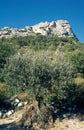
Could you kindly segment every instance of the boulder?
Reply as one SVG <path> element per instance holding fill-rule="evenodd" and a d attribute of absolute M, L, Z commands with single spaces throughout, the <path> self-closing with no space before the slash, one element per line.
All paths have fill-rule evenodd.
<path fill-rule="evenodd" d="M 17 108 L 18 106 L 18 108 L 23 106 L 23 102 L 19 102 L 21 103 L 18 103 Z"/>
<path fill-rule="evenodd" d="M 26 100 L 24 103 L 24 106 L 28 104 L 28 102 Z"/>
<path fill-rule="evenodd" d="M 14 102 L 15 102 L 17 105 L 20 101 L 17 97 Z"/>
<path fill-rule="evenodd" d="M 1 118 L 3 114 L 1 110 L 0 113 L 0 118 Z"/>
<path fill-rule="evenodd" d="M 6 116 L 9 116 L 13 114 L 14 112 L 14 110 L 8 110 L 10 111 L 6 112 Z"/>

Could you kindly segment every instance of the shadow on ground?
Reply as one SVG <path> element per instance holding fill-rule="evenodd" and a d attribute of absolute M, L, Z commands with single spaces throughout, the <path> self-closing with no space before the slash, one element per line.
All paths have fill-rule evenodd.
<path fill-rule="evenodd" d="M 0 130 L 30 130 L 19 126 L 18 126 L 14 123 L 9 123 L 11 124 L 0 125 Z"/>
<path fill-rule="evenodd" d="M 66 118 L 69 120 L 70 119 L 78 118 L 80 121 L 84 121 L 84 109 L 82 109 L 75 111 L 77 110 L 73 111 L 71 108 L 71 110 L 63 109 L 59 109 L 55 112 L 54 112 L 52 116 L 53 116 L 53 122 L 55 122 L 58 117 L 60 121 L 61 121 Z"/>

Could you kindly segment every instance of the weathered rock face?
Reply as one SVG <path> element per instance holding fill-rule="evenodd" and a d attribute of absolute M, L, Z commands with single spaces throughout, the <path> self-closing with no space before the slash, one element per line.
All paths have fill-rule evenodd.
<path fill-rule="evenodd" d="M 18 29 L 20 28 L 15 28 L 5 27 L 1 29 L 0 30 L 0 38 L 3 37 L 9 38 L 17 36 L 17 37 L 21 36 L 23 37 L 31 35 L 35 35 L 36 33 L 40 33 L 41 35 L 50 36 L 67 37 L 65 36 L 70 37 L 75 37 L 75 36 L 69 23 L 67 20 L 59 20 L 50 22 L 45 21 L 47 22 L 42 22 L 33 26 L 29 27 L 30 26 L 26 26 L 25 28 Z"/>

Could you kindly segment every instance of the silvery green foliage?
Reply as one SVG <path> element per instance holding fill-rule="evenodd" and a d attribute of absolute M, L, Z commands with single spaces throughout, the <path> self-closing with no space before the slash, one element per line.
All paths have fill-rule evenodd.
<path fill-rule="evenodd" d="M 59 99 L 61 98 L 65 98 L 66 96 L 66 91 L 68 91 L 71 83 L 72 83 L 72 79 L 73 69 L 72 65 L 69 64 L 71 63 L 67 63 L 64 57 L 65 55 L 59 48 L 55 51 L 48 50 L 46 51 L 42 50 L 34 52 L 36 51 L 29 49 L 25 48 L 27 49 L 22 49 L 17 53 L 13 56 L 11 56 L 8 62 L 7 69 L 6 67 L 7 72 L 6 73 L 7 81 L 14 86 L 16 86 L 19 88 L 28 87 L 32 87 L 35 89 L 39 86 L 45 88 L 46 88 L 51 91 L 54 91 Z"/>
<path fill-rule="evenodd" d="M 27 51 L 25 50 L 19 50 L 21 51 L 17 53 L 13 56 L 11 56 L 8 62 L 7 69 L 7 79 L 6 79 L 10 84 L 11 82 L 13 86 L 19 86 L 17 87 L 24 86 L 28 85 L 31 80 L 32 80 L 31 77 L 32 79 L 33 68 L 33 64 L 32 64 L 33 62 L 31 56 L 32 58 L 33 54 L 32 51 L 25 52 Z"/>
<path fill-rule="evenodd" d="M 73 80 L 72 82 L 73 78 L 72 80 L 73 74 L 73 68 L 71 64 L 67 62 L 66 61 L 64 58 L 65 54 L 58 49 L 55 53 L 52 65 L 53 67 L 52 72 L 53 82 L 56 87 L 55 86 L 55 90 L 57 94 L 57 96 L 59 99 L 66 98 L 67 95 L 68 97 L 68 90 L 69 92 L 71 88 L 72 90 L 71 86 L 72 88 Z"/>

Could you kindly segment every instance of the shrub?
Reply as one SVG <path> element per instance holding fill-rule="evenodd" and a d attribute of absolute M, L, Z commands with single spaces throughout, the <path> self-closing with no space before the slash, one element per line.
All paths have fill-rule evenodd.
<path fill-rule="evenodd" d="M 0 83 L 0 105 L 2 105 L 5 99 L 7 99 L 11 97 L 13 93 L 12 89 L 8 86 L 5 84 Z"/>
<path fill-rule="evenodd" d="M 13 46 L 10 44 L 4 43 L 0 43 L 0 81 L 4 81 L 3 80 L 2 70 L 4 69 L 4 65 L 6 64 L 8 58 L 15 53 L 16 49 L 15 50 L 15 46 Z"/>
<path fill-rule="evenodd" d="M 74 65 L 74 66 L 76 69 L 78 73 L 82 73 L 84 76 L 84 52 L 78 51 L 76 51 L 73 55 L 71 59 L 71 60 Z"/>
<path fill-rule="evenodd" d="M 75 102 L 78 107 L 84 109 L 84 102 L 83 104 L 84 100 L 84 78 L 78 77 L 76 78 L 75 79 L 75 86 L 76 84 L 75 92 L 76 90 L 75 95 Z"/>
<path fill-rule="evenodd" d="M 6 64 L 5 73 L 5 80 L 12 86 L 17 86 L 17 91 L 19 92 L 23 90 L 23 88 L 33 89 L 32 90 L 36 97 L 37 96 L 39 92 L 38 100 L 43 100 L 44 94 L 43 90 L 47 89 L 51 93 L 55 93 L 56 97 L 57 100 L 59 101 L 68 97 L 69 97 L 69 93 L 71 90 L 73 73 L 73 69 L 72 65 L 69 64 L 71 63 L 67 63 L 64 58 L 64 53 L 60 51 L 60 49 L 54 52 L 55 51 L 40 51 L 36 52 L 28 49 L 22 49 L 19 51 L 13 56 L 10 57 L 7 66 Z M 43 95 L 42 93 L 43 91 Z M 40 95 L 40 99 L 39 97 Z"/>

